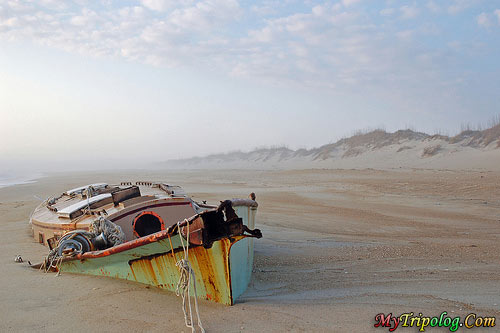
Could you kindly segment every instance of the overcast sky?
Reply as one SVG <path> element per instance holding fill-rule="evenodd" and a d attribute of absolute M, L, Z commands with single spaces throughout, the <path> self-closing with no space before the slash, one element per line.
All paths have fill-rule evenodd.
<path fill-rule="evenodd" d="M 313 1 L 239 1 L 233 0 L 189 1 L 144 0 L 140 1 L 4 1 L 0 0 L 0 168 L 14 169 L 22 165 L 41 169 L 56 166 L 61 170 L 78 162 L 91 168 L 140 165 L 139 161 L 154 161 L 264 146 L 285 144 L 292 148 L 309 148 L 332 142 L 357 130 L 383 126 L 390 131 L 408 127 L 427 132 L 456 133 L 462 123 L 483 123 L 500 112 L 500 2 L 483 0 L 385 1 L 351 0 L 319 2 Z"/>

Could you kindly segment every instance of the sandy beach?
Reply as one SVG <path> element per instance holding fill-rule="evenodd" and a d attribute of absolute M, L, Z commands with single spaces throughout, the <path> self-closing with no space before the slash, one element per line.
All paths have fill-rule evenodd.
<path fill-rule="evenodd" d="M 385 171 L 336 169 L 277 171 L 227 170 L 163 172 L 159 171 L 97 172 L 53 174 L 32 183 L 0 188 L 0 235 L 2 268 L 0 272 L 0 331 L 78 332 L 91 331 L 114 332 L 189 332 L 184 325 L 180 298 L 166 291 L 120 280 L 68 274 L 46 274 L 13 261 L 17 254 L 34 263 L 40 261 L 48 250 L 31 238 L 28 222 L 30 214 L 39 202 L 34 196 L 46 197 L 83 184 L 102 181 L 110 183 L 128 180 L 161 180 L 180 185 L 197 200 L 206 200 L 211 203 L 234 197 L 245 197 L 251 192 L 256 192 L 259 205 L 257 224 L 265 236 L 255 242 L 255 264 L 251 285 L 234 306 L 229 307 L 200 300 L 201 319 L 207 332 L 272 332 L 295 331 L 332 332 L 381 332 L 387 329 L 373 327 L 377 313 L 420 312 L 428 316 L 436 316 L 446 310 L 451 317 L 464 317 L 470 313 L 500 317 L 500 172 L 480 171 L 402 169 Z M 403 328 L 399 331 L 418 332 L 417 328 Z"/>

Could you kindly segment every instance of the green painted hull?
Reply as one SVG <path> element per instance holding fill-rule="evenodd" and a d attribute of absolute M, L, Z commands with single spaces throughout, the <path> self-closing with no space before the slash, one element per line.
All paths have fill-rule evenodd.
<path fill-rule="evenodd" d="M 160 240 L 128 250 L 99 257 L 88 258 L 84 255 L 74 260 L 67 260 L 61 263 L 60 271 L 81 274 L 85 274 L 110 277 L 129 280 L 154 286 L 175 292 L 180 275 L 175 263 L 183 257 L 185 252 L 177 250 L 181 247 L 179 235 L 174 235 L 171 239 L 174 249 L 172 254 L 169 238 Z M 233 240 L 223 239 L 215 242 L 209 250 L 201 246 L 191 247 L 189 251 L 189 260 L 196 277 L 197 291 L 195 296 L 231 306 L 234 302 L 231 284 L 230 263 L 229 259 L 232 245 L 242 239 L 244 236 L 236 236 Z"/>
<path fill-rule="evenodd" d="M 104 276 L 133 281 L 154 286 L 175 292 L 180 275 L 176 262 L 184 257 L 180 235 L 162 231 L 133 241 L 131 241 L 107 250 L 88 252 L 71 259 L 65 259 L 60 266 L 60 271 L 81 274 Z M 205 299 L 228 305 L 233 305 L 235 300 L 246 290 L 250 281 L 253 267 L 253 238 L 245 236 L 236 236 L 229 238 L 225 238 L 215 241 L 210 248 L 206 249 L 202 246 L 189 246 L 189 260 L 196 277 L 196 296 Z M 248 227 L 253 229 L 256 207 L 236 206 L 237 213 Z"/>

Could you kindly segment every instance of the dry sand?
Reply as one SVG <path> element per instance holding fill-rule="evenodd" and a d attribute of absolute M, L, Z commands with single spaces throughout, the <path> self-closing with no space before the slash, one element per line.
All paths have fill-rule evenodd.
<path fill-rule="evenodd" d="M 378 171 L 363 170 L 241 171 L 177 172 L 137 171 L 114 173 L 57 174 L 41 179 L 36 183 L 0 188 L 0 236 L 2 268 L 0 272 L 0 331 L 89 332 L 190 331 L 184 327 L 180 300 L 174 294 L 151 287 L 114 279 L 66 274 L 56 277 L 14 262 L 14 257 L 20 253 L 25 260 L 40 261 L 47 250 L 32 240 L 27 223 L 30 213 L 38 203 L 33 194 L 44 197 L 90 182 L 133 180 L 163 180 L 181 185 L 197 199 L 214 203 L 225 198 L 245 197 L 252 191 L 256 193 L 259 206 L 257 222 L 265 237 L 256 241 L 255 269 L 251 285 L 235 306 L 229 307 L 204 301 L 200 303 L 201 316 L 207 332 L 281 332 L 285 331 L 382 332 L 387 329 L 373 328 L 374 316 L 381 312 L 398 314 L 409 311 L 434 316 L 446 311 L 453 316 L 464 316 L 472 312 L 500 317 L 500 172 L 417 170 Z M 416 328 L 402 328 L 398 331 L 418 332 Z"/>

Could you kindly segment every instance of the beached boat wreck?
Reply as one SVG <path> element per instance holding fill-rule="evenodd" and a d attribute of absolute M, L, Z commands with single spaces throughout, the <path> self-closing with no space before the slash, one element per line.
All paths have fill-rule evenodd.
<path fill-rule="evenodd" d="M 194 273 L 197 297 L 232 306 L 237 298 L 245 291 L 250 281 L 253 265 L 253 238 L 262 236 L 260 231 L 254 228 L 257 205 L 253 192 L 248 199 L 237 199 L 222 201 L 219 207 L 193 201 L 180 187 L 157 182 L 125 182 L 118 185 L 110 185 L 103 183 L 87 185 L 67 191 L 42 203 L 32 214 L 31 223 L 35 240 L 50 247 L 50 252 L 45 262 L 37 266 L 48 270 L 113 277 L 147 284 L 173 291 L 177 289 L 182 273 L 183 259 L 189 258 L 190 272 Z"/>

